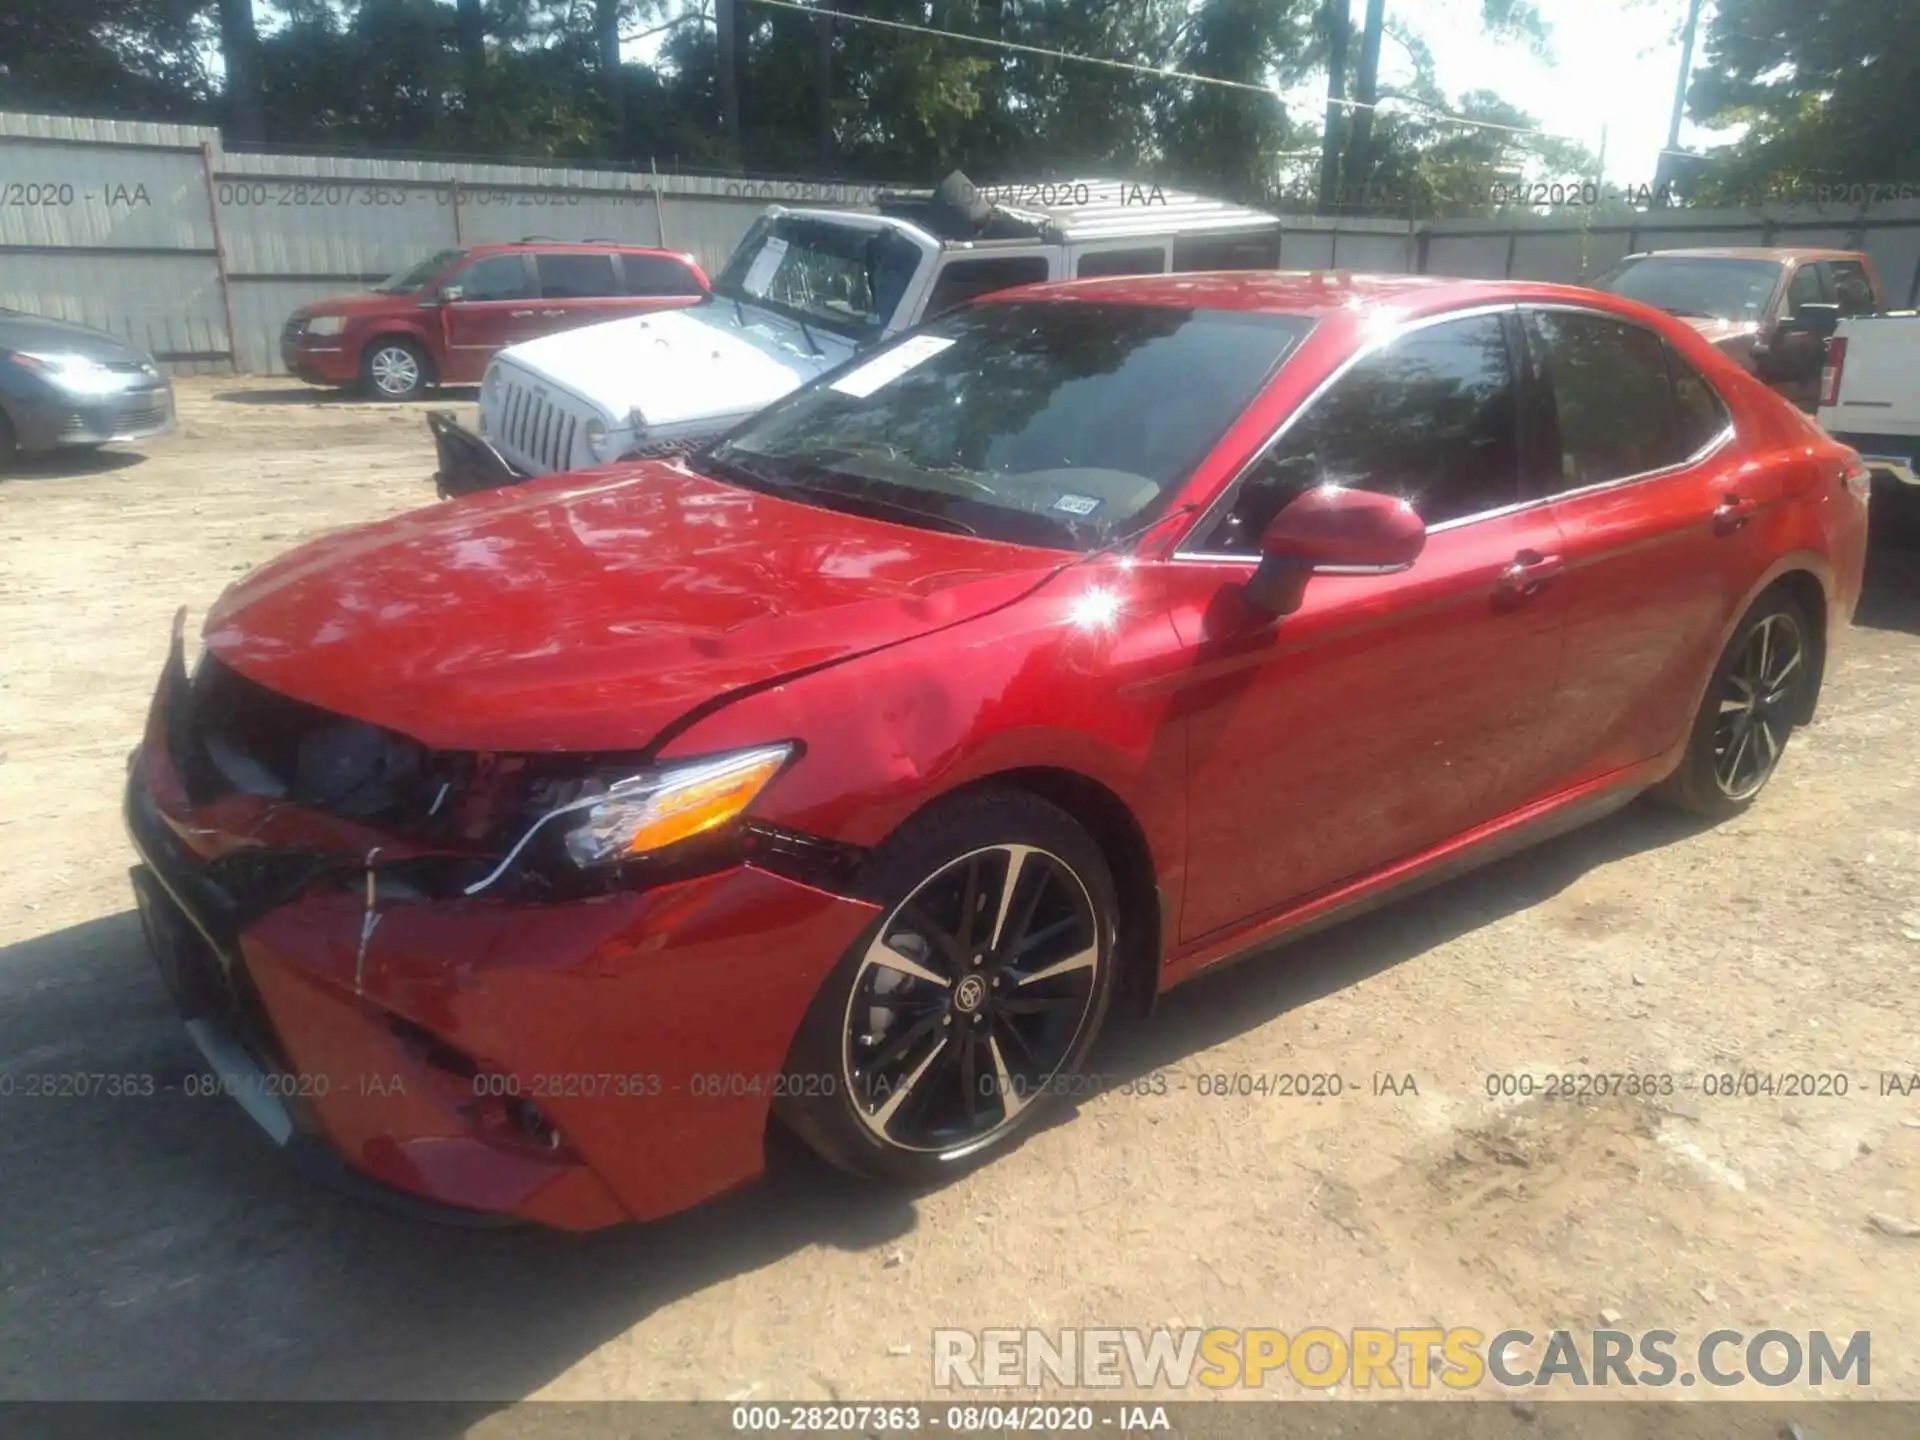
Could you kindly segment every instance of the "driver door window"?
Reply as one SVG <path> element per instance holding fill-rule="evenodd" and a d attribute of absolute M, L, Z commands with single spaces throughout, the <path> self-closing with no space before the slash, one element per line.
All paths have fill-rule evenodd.
<path fill-rule="evenodd" d="M 456 273 L 448 283 L 461 287 L 461 303 L 515 300 L 532 298 L 525 256 L 514 254 L 489 257 L 475 261 Z"/>
<path fill-rule="evenodd" d="M 1519 500 L 1518 400 L 1504 322 L 1499 314 L 1485 314 L 1416 329 L 1361 359 L 1303 412 L 1242 482 L 1228 509 L 1198 548 L 1206 553 L 1255 555 L 1261 532 L 1286 503 L 1308 488 L 1333 483 L 1406 498 L 1430 528 L 1502 508 Z"/>

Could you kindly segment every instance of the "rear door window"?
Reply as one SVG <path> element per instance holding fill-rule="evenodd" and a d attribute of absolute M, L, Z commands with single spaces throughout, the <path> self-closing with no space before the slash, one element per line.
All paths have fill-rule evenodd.
<path fill-rule="evenodd" d="M 924 313 L 927 319 L 978 297 L 1021 285 L 1043 282 L 1049 279 L 1049 263 L 1045 256 L 1033 255 L 947 261 L 937 276 Z"/>
<path fill-rule="evenodd" d="M 627 253 L 620 256 L 624 279 L 624 293 L 630 296 L 693 296 L 703 292 L 693 273 L 685 263 L 670 257 Z"/>
<path fill-rule="evenodd" d="M 607 253 L 546 253 L 535 256 L 541 298 L 559 300 L 601 298 L 619 295 L 622 291 L 616 277 L 612 255 Z"/>
<path fill-rule="evenodd" d="M 1558 459 L 1558 475 L 1549 472 L 1536 478 L 1539 488 L 1550 494 L 1576 490 L 1680 465 L 1720 430 L 1717 394 L 1656 333 L 1638 325 L 1594 313 L 1535 310 L 1525 313 L 1526 336 L 1548 390 L 1547 420 Z"/>
<path fill-rule="evenodd" d="M 1859 261 L 1831 261 L 1826 266 L 1833 295 L 1839 306 L 1842 317 L 1870 314 L 1876 309 L 1872 284 L 1864 266 Z"/>
<path fill-rule="evenodd" d="M 1081 255 L 1078 259 L 1075 274 L 1077 278 L 1086 278 L 1163 273 L 1166 268 L 1166 251 L 1158 246 L 1117 250 L 1104 250 Z"/>

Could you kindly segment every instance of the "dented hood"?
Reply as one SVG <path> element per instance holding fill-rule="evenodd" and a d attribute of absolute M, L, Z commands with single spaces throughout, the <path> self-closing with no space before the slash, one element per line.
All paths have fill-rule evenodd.
<path fill-rule="evenodd" d="M 435 748 L 507 751 L 634 749 L 691 708 L 726 692 L 886 646 L 1004 605 L 1041 581 L 1063 561 L 1057 553 L 847 515 L 709 480 L 676 463 L 652 462 L 534 482 L 330 535 L 295 550 L 235 583 L 217 602 L 206 623 L 206 643 L 224 662 L 267 687 L 326 709 L 403 732 Z"/>
<path fill-rule="evenodd" d="M 802 328 L 759 307 L 714 299 L 688 309 L 635 316 L 545 336 L 504 350 L 499 359 L 595 405 L 610 425 L 621 425 L 632 412 L 650 429 L 743 416 L 761 408 L 852 356 L 854 345 L 824 326 Z"/>

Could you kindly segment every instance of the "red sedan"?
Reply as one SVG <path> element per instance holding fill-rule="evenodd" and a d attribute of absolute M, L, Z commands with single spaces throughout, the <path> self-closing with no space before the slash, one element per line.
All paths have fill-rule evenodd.
<path fill-rule="evenodd" d="M 1620 806 L 1648 788 L 1712 817 L 1752 803 L 1817 701 L 1830 639 L 1855 609 L 1865 548 L 1867 477 L 1856 458 L 1673 317 L 1610 295 L 1531 284 L 1247 273 L 1120 279 L 1018 290 L 949 314 L 774 405 L 701 454 L 543 480 L 320 539 L 241 580 L 217 602 L 191 676 L 178 630 L 126 794 L 141 908 L 160 967 L 222 1083 L 285 1148 L 368 1189 L 446 1218 L 517 1217 L 575 1229 L 664 1215 L 757 1176 L 773 1122 L 859 1173 L 920 1178 L 1001 1149 L 1074 1086 L 1104 1018 L 1226 959 Z"/>

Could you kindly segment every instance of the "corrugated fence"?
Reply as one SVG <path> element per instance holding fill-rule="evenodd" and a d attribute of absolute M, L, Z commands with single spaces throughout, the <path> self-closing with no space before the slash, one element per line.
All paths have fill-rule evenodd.
<path fill-rule="evenodd" d="M 715 272 L 765 203 L 870 206 L 872 186 L 608 170 L 225 151 L 213 129 L 0 112 L 0 305 L 74 320 L 125 335 L 178 372 L 279 372 L 278 333 L 287 315 L 301 303 L 375 282 L 445 247 L 534 236 L 556 240 L 605 239 L 688 251 Z M 1404 221 L 1366 218 L 1286 217 L 1282 266 L 1581 281 L 1634 250 L 1699 245 L 1815 245 L 1864 250 L 1872 256 L 1895 306 L 1920 304 L 1920 199 L 1845 206 L 1786 205 L 1755 211 L 1663 210 L 1615 221 L 1577 210 L 1511 220 Z"/>

